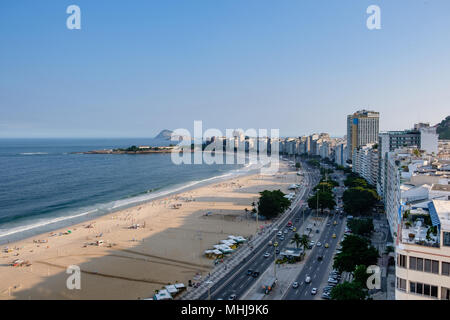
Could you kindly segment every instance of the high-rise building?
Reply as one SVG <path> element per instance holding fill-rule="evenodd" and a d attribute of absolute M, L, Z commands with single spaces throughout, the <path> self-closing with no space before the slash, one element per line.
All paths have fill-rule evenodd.
<path fill-rule="evenodd" d="M 348 155 L 348 159 L 352 159 L 353 152 L 355 148 L 358 148 L 367 144 L 376 143 L 378 142 L 379 124 L 379 112 L 364 110 L 360 110 L 352 114 L 347 116 L 347 139 Z"/>

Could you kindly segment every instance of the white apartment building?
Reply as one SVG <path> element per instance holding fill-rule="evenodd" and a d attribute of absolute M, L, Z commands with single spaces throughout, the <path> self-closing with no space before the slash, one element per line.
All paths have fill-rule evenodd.
<path fill-rule="evenodd" d="M 369 144 L 364 146 L 356 148 L 353 153 L 352 164 L 352 171 L 358 174 L 368 181 L 369 184 L 376 186 L 377 182 L 378 174 L 378 164 L 379 166 L 378 157 L 378 150 L 374 148 L 375 144 Z"/>
<path fill-rule="evenodd" d="M 399 220 L 400 232 L 396 247 L 396 300 L 450 300 L 450 200 L 434 200 L 408 204 L 402 208 L 402 214 Z"/>

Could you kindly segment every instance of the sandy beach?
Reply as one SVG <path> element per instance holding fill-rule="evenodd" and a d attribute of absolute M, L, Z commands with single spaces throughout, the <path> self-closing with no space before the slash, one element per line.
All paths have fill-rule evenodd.
<path fill-rule="evenodd" d="M 230 235 L 250 236 L 256 233 L 256 222 L 246 213 L 245 209 L 251 210 L 253 201 L 257 201 L 260 191 L 280 189 L 287 194 L 289 185 L 301 182 L 301 177 L 284 163 L 280 163 L 280 171 L 272 176 L 255 174 L 236 178 L 191 190 L 103 216 L 94 220 L 44 234 L 3 246 L 0 256 L 0 299 L 135 299 L 151 297 L 156 290 L 169 283 L 182 282 L 186 284 L 197 272 L 206 275 L 213 267 L 213 261 L 203 256 L 203 252 Z M 66 286 L 67 275 L 66 268 L 70 265 L 78 265 L 81 270 L 81 290 L 68 290 Z M 14 267 L 10 265 L 16 258 L 31 262 L 30 266 Z M 100 239 L 103 244 L 95 245 Z M 4 251 L 7 246 L 10 252 Z"/>

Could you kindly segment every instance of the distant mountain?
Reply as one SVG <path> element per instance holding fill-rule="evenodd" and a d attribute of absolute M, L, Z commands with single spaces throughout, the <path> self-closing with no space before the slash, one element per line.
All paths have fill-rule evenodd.
<path fill-rule="evenodd" d="M 439 139 L 443 139 L 447 140 L 450 139 L 450 116 L 447 116 L 442 122 L 437 125 L 437 130 L 436 130 L 439 135 Z"/>
<path fill-rule="evenodd" d="M 171 139 L 171 135 L 173 131 L 165 129 L 166 130 L 163 130 L 154 138 L 157 139 L 170 140 Z"/>

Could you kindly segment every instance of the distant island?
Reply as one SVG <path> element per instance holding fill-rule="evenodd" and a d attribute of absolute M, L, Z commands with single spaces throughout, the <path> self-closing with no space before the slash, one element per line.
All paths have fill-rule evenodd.
<path fill-rule="evenodd" d="M 173 131 L 165 129 L 161 131 L 158 135 L 154 137 L 154 139 L 158 139 L 169 140 L 171 139 L 171 134 L 172 136 Z"/>
<path fill-rule="evenodd" d="M 128 148 L 107 149 L 101 150 L 95 150 L 83 152 L 76 152 L 73 154 L 139 154 L 160 153 L 170 153 L 175 147 L 174 145 L 153 147 L 151 146 L 134 146 L 134 145 Z"/>

